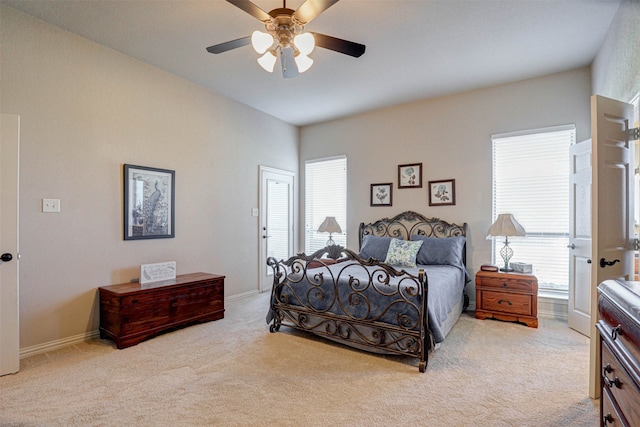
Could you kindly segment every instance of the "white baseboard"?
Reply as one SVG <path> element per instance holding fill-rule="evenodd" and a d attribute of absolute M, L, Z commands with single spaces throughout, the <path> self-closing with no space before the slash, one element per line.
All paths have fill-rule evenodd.
<path fill-rule="evenodd" d="M 551 297 L 538 295 L 538 316 L 540 317 L 549 318 L 567 321 L 568 319 L 568 300 L 564 298 Z"/>
<path fill-rule="evenodd" d="M 20 357 L 21 359 L 48 352 L 94 339 L 99 338 L 99 329 L 68 337 L 32 346 L 26 347 L 20 349 Z M 225 297 L 225 302 L 236 300 L 259 294 L 259 290 L 255 290 L 229 296 L 230 297 Z"/>
<path fill-rule="evenodd" d="M 97 338 L 99 337 L 99 330 L 95 330 L 73 336 L 45 343 L 23 348 L 20 349 L 20 357 L 21 359 L 55 350 Z"/>

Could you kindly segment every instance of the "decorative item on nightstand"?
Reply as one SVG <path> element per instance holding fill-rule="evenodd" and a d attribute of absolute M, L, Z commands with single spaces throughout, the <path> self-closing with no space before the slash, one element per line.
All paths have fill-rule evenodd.
<path fill-rule="evenodd" d="M 487 239 L 494 237 L 505 236 L 504 247 L 499 251 L 504 261 L 504 267 L 500 269 L 500 271 L 507 272 L 513 271 L 509 266 L 509 261 L 513 255 L 513 251 L 509 246 L 508 236 L 526 236 L 526 231 L 518 222 L 512 214 L 499 214 L 496 220 L 489 229 L 487 235 Z"/>
<path fill-rule="evenodd" d="M 320 232 L 329 232 L 329 238 L 326 244 L 328 246 L 332 246 L 336 244 L 332 238 L 332 233 L 342 233 L 341 226 L 337 223 L 336 218 L 328 215 L 319 227 L 317 231 Z"/>

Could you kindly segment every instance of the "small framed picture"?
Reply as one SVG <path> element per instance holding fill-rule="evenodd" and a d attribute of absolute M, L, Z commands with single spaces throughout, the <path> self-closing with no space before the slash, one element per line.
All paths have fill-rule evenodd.
<path fill-rule="evenodd" d="M 407 164 L 398 166 L 398 188 L 422 188 L 422 163 L 417 163 L 415 164 Z"/>
<path fill-rule="evenodd" d="M 175 236 L 175 222 L 174 218 L 175 208 L 175 171 L 148 167 L 124 164 L 124 240 L 171 238 Z"/>
<path fill-rule="evenodd" d="M 392 206 L 392 183 L 383 183 L 381 184 L 371 184 L 370 206 Z"/>
<path fill-rule="evenodd" d="M 455 205 L 455 179 L 448 179 L 450 180 L 429 181 L 429 206 Z"/>

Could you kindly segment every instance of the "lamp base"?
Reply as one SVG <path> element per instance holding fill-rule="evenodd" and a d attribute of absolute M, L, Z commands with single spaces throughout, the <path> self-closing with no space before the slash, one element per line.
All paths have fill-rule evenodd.
<path fill-rule="evenodd" d="M 500 271 L 505 272 L 513 272 L 514 270 L 510 268 L 500 268 Z"/>

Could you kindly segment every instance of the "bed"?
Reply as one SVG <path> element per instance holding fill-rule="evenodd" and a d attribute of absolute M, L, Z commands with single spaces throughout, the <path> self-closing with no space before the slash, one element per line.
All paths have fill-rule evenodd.
<path fill-rule="evenodd" d="M 381 354 L 404 355 L 418 358 L 419 372 L 426 372 L 429 352 L 439 346 L 468 305 L 468 298 L 464 292 L 466 284 L 470 279 L 466 269 L 466 224 L 458 225 L 435 218 L 428 218 L 411 210 L 367 224 L 361 223 L 359 229 L 359 252 L 338 246 L 329 246 L 310 255 L 300 254 L 283 261 L 270 257 L 267 262 L 272 269 L 274 279 L 267 322 L 271 332 L 277 332 L 283 325 L 308 332 L 361 349 Z"/>

